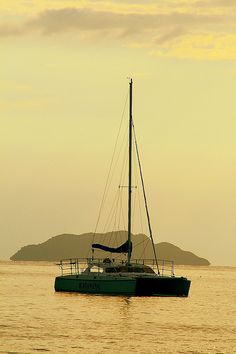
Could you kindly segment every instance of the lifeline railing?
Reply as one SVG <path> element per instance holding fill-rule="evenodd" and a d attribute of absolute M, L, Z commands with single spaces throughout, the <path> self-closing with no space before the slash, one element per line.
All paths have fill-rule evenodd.
<path fill-rule="evenodd" d="M 88 258 L 72 258 L 68 259 L 64 259 L 57 263 L 60 267 L 62 275 L 76 275 L 80 274 L 86 270 L 90 265 L 90 272 L 103 273 L 104 263 L 106 263 L 106 259 L 94 258 L 96 259 Z M 159 270 L 159 276 L 170 276 L 174 277 L 174 262 L 169 260 L 158 260 Z M 156 262 L 154 259 L 133 259 L 131 264 L 144 265 L 149 266 L 153 269 L 155 273 L 158 273 Z M 124 261 L 119 261 L 115 259 L 108 259 L 108 262 L 111 267 L 114 266 L 124 265 L 127 263 Z"/>

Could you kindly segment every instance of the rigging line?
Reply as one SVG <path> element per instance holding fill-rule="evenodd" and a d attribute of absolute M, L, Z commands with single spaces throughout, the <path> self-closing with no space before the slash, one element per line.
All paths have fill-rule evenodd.
<path fill-rule="evenodd" d="M 117 209 L 116 212 L 115 217 L 112 230 L 111 237 L 109 243 L 109 247 L 111 243 L 113 245 L 115 245 L 112 247 L 117 246 L 117 231 L 116 233 L 115 228 L 117 213 Z"/>
<path fill-rule="evenodd" d="M 147 240 L 141 242 L 145 243 L 146 241 L 146 244 L 143 248 L 142 252 L 140 256 L 140 259 L 145 258 L 145 252 L 148 245 L 148 240 L 149 242 L 148 238 Z"/>
<path fill-rule="evenodd" d="M 121 187 L 126 183 L 124 182 L 127 168 L 127 164 L 128 156 L 127 152 L 128 148 L 128 141 L 126 141 L 126 146 L 125 144 L 123 159 L 121 169 L 120 177 L 119 182 L 120 200 L 119 209 L 118 228 L 120 227 L 121 223 L 121 218 L 123 222 L 123 229 L 125 229 L 125 224 L 123 208 L 123 190 L 125 190 Z M 120 241 L 123 242 L 123 240 Z"/>
<path fill-rule="evenodd" d="M 120 197 L 119 201 L 120 199 L 119 208 L 119 212 L 118 221 L 117 230 L 119 231 L 120 241 L 121 241 L 120 229 L 122 214 L 122 206 L 123 192 L 121 188 L 120 193 Z"/>
<path fill-rule="evenodd" d="M 132 125 L 134 134 L 134 138 L 136 150 L 137 157 L 140 173 L 141 181 L 143 192 L 144 199 L 148 222 L 149 233 L 151 238 L 152 244 L 155 260 L 157 267 L 158 273 L 160 276 L 160 272 L 157 257 L 154 243 L 151 226 L 149 213 L 147 203 L 146 193 L 145 190 L 144 181 L 142 173 L 141 163 L 138 148 L 137 141 L 134 124 L 132 120 Z"/>
<path fill-rule="evenodd" d="M 138 196 L 139 212 L 139 216 L 141 229 L 142 233 L 144 232 L 143 229 L 143 220 L 142 213 L 141 204 L 141 200 L 140 191 L 138 187 Z"/>
<path fill-rule="evenodd" d="M 117 230 L 115 239 L 114 241 L 116 245 L 120 242 L 121 243 L 125 242 L 122 239 L 121 233 L 122 233 L 119 229 L 120 217 L 122 204 L 122 192 L 120 189 L 118 196 L 116 208 L 115 218 L 113 228 Z M 118 239 L 119 236 L 119 241 Z"/>
<path fill-rule="evenodd" d="M 114 204 L 111 211 L 109 219 L 106 224 L 107 229 L 109 229 L 113 232 L 115 229 L 117 221 L 117 215 L 119 203 L 119 192 L 117 192 L 117 196 L 114 202 Z"/>
<path fill-rule="evenodd" d="M 112 221 L 115 211 L 115 209 L 117 201 L 119 194 L 119 188 L 116 193 L 111 206 L 110 211 L 107 218 L 106 222 L 103 229 L 103 232 L 108 231 L 108 229 Z"/>
<path fill-rule="evenodd" d="M 132 204 L 132 231 L 134 228 L 135 219 L 134 221 L 136 209 L 136 204 L 137 194 L 135 193 Z"/>
<path fill-rule="evenodd" d="M 134 227 L 136 208 L 137 202 L 136 204 L 137 198 L 137 193 L 135 192 L 136 193 L 132 192 L 134 193 L 134 197 L 132 199 L 132 229 L 134 229 Z M 137 166 L 138 165 L 134 164 L 134 169 L 133 167 L 134 175 L 134 185 L 135 187 L 133 188 L 137 189 L 137 182 L 138 184 L 137 177 Z"/>
<path fill-rule="evenodd" d="M 114 217 L 113 230 L 111 231 L 115 231 L 116 230 L 117 222 L 117 217 L 119 204 L 120 198 L 120 194 L 118 191 L 118 195 L 115 208 L 115 213 Z M 116 236 L 116 240 L 114 241 L 117 241 L 117 233 Z"/>
<path fill-rule="evenodd" d="M 120 189 L 119 194 L 119 207 L 118 205 L 119 209 L 118 223 L 117 227 L 119 230 L 120 225 L 121 215 L 122 201 L 122 196 L 123 192 L 122 194 L 122 189 Z"/>
<path fill-rule="evenodd" d="M 120 149 L 117 155 L 117 157 L 115 163 L 113 165 L 113 169 L 107 186 L 106 193 L 106 198 L 108 194 L 108 192 L 109 190 L 114 176 L 117 165 L 121 154 L 121 152 L 123 148 L 124 143 L 126 139 L 125 138 L 125 134 L 123 137 L 123 141 L 122 141 Z M 105 204 L 105 197 L 104 200 L 103 204 Z M 127 143 L 126 144 L 127 146 Z"/>
<path fill-rule="evenodd" d="M 140 245 L 146 243 L 144 242 L 148 243 L 149 239 L 148 238 L 146 239 L 141 241 L 135 244 L 135 248 L 136 247 Z"/>
<path fill-rule="evenodd" d="M 125 221 L 124 212 L 123 203 L 122 201 L 121 208 L 121 213 L 123 225 L 123 230 L 125 230 Z"/>
<path fill-rule="evenodd" d="M 115 161 L 111 177 L 110 176 L 110 180 L 107 190 L 107 194 L 108 192 L 108 191 L 111 185 L 113 177 L 114 177 L 115 172 L 118 162 L 120 158 L 121 152 L 123 148 L 124 143 L 126 139 L 125 140 L 126 135 L 124 135 L 123 138 L 123 140 L 121 144 L 120 149 L 117 155 L 116 161 Z M 126 145 L 128 144 L 127 142 Z"/>
<path fill-rule="evenodd" d="M 135 243 L 134 247 L 133 245 L 134 249 L 137 249 L 139 245 L 143 245 L 142 244 L 144 245 L 143 248 L 142 252 L 137 259 L 141 260 L 145 258 L 145 252 L 149 242 L 149 238 L 147 238 L 139 242 Z M 144 258 L 143 256 L 144 254 Z"/>
<path fill-rule="evenodd" d="M 137 197 L 138 203 L 137 201 L 138 206 L 139 216 L 140 225 L 142 234 L 144 234 L 143 219 L 141 204 L 141 201 L 140 188 L 137 188 Z M 135 164 L 135 178 L 138 180 L 138 174 L 137 170 L 138 168 L 137 164 Z M 137 245 L 144 244 L 146 241 L 146 244 L 148 240 L 144 240 L 138 243 L 137 244 Z M 142 258 L 143 253 L 145 257 L 145 250 L 147 246 L 147 243 L 143 251 L 141 257 Z M 138 182 L 137 180 L 136 184 L 138 184 Z"/>
<path fill-rule="evenodd" d="M 108 181 L 110 176 L 111 171 L 114 158 L 117 145 L 121 129 L 124 118 L 124 115 L 127 104 L 128 98 L 128 93 L 127 93 L 123 110 L 122 115 L 122 116 L 118 132 L 114 148 L 112 158 L 110 164 L 109 170 L 107 178 L 103 195 L 102 200 L 100 207 L 97 221 L 94 232 L 93 236 L 93 240 L 94 242 L 94 237 L 97 230 L 98 225 L 101 215 L 101 213 L 107 190 Z"/>
<path fill-rule="evenodd" d="M 121 187 L 124 183 L 124 179 L 126 174 L 127 167 L 128 153 L 127 155 L 128 147 L 128 141 L 127 141 L 124 149 L 124 153 L 122 165 L 120 176 L 119 186 L 120 185 Z"/>
<path fill-rule="evenodd" d="M 116 208 L 115 220 L 114 227 L 113 225 L 114 230 L 118 231 L 119 222 L 119 218 L 120 212 L 119 214 L 120 206 L 120 190 L 119 190 L 117 203 Z"/>

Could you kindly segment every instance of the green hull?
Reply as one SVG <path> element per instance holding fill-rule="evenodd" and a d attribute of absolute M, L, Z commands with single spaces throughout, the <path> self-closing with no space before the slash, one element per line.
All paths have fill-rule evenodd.
<path fill-rule="evenodd" d="M 179 277 L 169 277 L 149 276 L 145 277 L 141 276 L 134 277 L 108 276 L 98 275 L 100 276 L 72 275 L 65 276 L 58 276 L 55 280 L 55 291 L 60 292 L 74 292 L 90 294 L 124 295 L 143 296 L 188 296 L 190 281 L 185 278 Z"/>
<path fill-rule="evenodd" d="M 71 275 L 66 276 L 60 276 L 56 277 L 55 282 L 55 291 L 77 292 L 82 293 L 100 294 L 121 295 L 134 295 L 136 287 L 136 280 L 131 278 L 118 278 L 98 276 L 91 277 Z"/>

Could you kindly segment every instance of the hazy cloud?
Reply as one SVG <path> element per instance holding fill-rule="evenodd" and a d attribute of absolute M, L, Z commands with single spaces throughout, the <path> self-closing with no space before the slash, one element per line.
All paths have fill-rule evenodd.
<path fill-rule="evenodd" d="M 236 58 L 235 50 L 236 22 L 236 16 L 231 10 L 228 14 L 216 12 L 178 12 L 178 11 L 166 13 L 124 13 L 108 11 L 101 11 L 85 8 L 81 9 L 73 8 L 63 8 L 43 11 L 36 16 L 18 26 L 14 26 L 9 24 L 0 26 L 0 37 L 25 35 L 36 33 L 46 36 L 59 35 L 66 33 L 80 34 L 83 40 L 117 40 L 121 41 L 126 45 L 134 48 L 149 47 L 155 51 L 155 55 L 175 55 L 187 57 L 190 55 L 200 58 Z M 221 0 L 215 0 L 219 4 Z M 198 1 L 199 6 L 202 1 Z"/>
<path fill-rule="evenodd" d="M 0 36 L 14 36 L 35 31 L 45 34 L 52 34 L 73 31 L 102 31 L 107 30 L 111 32 L 118 30 L 127 36 L 131 36 L 151 30 L 155 32 L 159 31 L 160 38 L 168 40 L 182 34 L 188 33 L 197 29 L 202 30 L 207 27 L 211 26 L 218 27 L 229 20 L 225 16 L 215 15 L 202 15 L 185 13 L 153 14 L 126 14 L 109 12 L 102 11 L 102 12 L 89 9 L 84 9 L 66 8 L 68 9 L 48 10 L 41 13 L 36 17 L 18 27 L 17 26 L 3 25 L 0 28 Z"/>
<path fill-rule="evenodd" d="M 163 34 L 159 35 L 155 38 L 155 43 L 160 44 L 162 44 L 172 40 L 185 34 L 186 32 L 186 30 L 182 27 L 177 27 L 170 29 L 170 30 Z"/>
<path fill-rule="evenodd" d="M 18 26 L 6 24 L 0 26 L 0 37 L 15 36 L 20 35 L 25 33 L 25 25 Z"/>
<path fill-rule="evenodd" d="M 214 0 L 206 1 L 208 0 L 202 1 L 204 0 L 200 0 L 193 3 L 193 5 L 197 7 L 203 7 L 207 8 L 216 7 L 236 7 L 236 1 L 234 0 Z"/>

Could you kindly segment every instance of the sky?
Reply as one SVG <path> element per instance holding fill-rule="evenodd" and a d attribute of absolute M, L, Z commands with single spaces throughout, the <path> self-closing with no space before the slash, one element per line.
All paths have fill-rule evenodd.
<path fill-rule="evenodd" d="M 111 157 L 128 89 L 128 76 L 134 79 L 133 114 L 140 147 L 155 242 L 167 241 L 208 259 L 212 264 L 236 266 L 236 144 L 235 103 L 236 81 L 236 2 L 232 0 L 100 0 L 49 0 L 0 0 L 0 155 L 1 170 L 0 179 L 0 259 L 7 259 L 20 248 L 28 244 L 40 243 L 57 234 L 68 233 L 77 234 L 94 231 Z"/>

